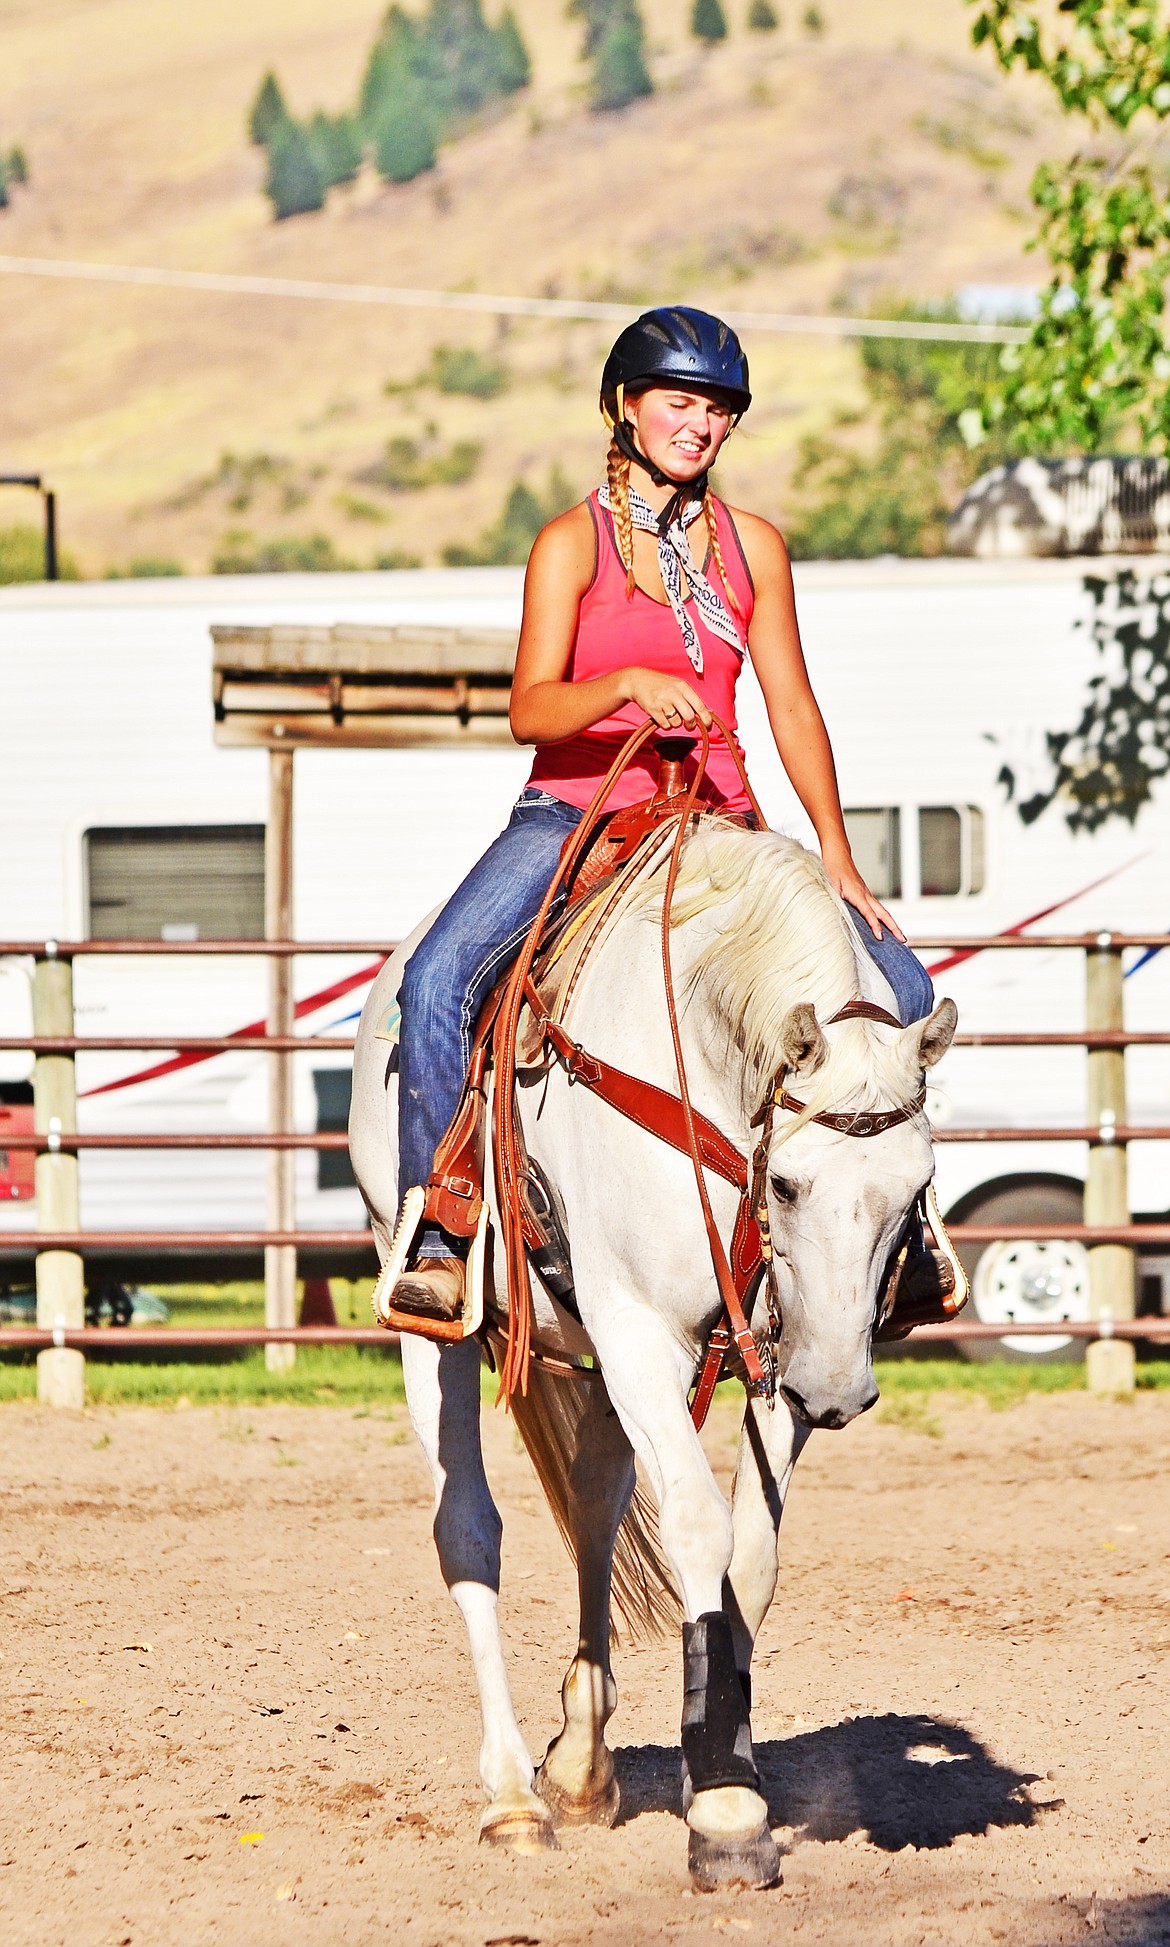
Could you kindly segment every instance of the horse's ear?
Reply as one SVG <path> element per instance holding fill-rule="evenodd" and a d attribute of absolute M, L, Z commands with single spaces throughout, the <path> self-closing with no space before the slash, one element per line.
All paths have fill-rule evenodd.
<path fill-rule="evenodd" d="M 924 1070 L 936 1064 L 949 1049 L 958 1024 L 958 1014 L 955 1002 L 945 997 L 927 1018 L 906 1031 L 910 1035 L 917 1036 L 917 1064 Z"/>
<path fill-rule="evenodd" d="M 798 1003 L 789 1009 L 782 1024 L 780 1042 L 784 1063 L 791 1070 L 812 1073 L 819 1069 L 827 1058 L 828 1044 L 817 1020 L 814 1007 L 809 1003 Z"/>

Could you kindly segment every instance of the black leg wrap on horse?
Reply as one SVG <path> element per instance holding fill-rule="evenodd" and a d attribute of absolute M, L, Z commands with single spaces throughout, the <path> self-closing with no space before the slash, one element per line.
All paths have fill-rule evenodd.
<path fill-rule="evenodd" d="M 759 1777 L 752 1755 L 749 1715 L 741 1676 L 736 1666 L 730 1622 L 723 1612 L 708 1612 L 692 1623 L 683 1623 L 684 1689 L 681 1742 L 690 1782 L 694 1792 L 725 1786 L 743 1786 L 759 1791 Z"/>

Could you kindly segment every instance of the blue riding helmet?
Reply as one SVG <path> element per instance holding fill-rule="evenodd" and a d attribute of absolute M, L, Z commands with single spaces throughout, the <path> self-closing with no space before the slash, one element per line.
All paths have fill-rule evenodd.
<path fill-rule="evenodd" d="M 726 396 L 738 416 L 751 404 L 748 364 L 737 334 L 726 324 L 709 313 L 686 306 L 662 306 L 646 312 L 622 331 L 609 353 L 602 373 L 601 392 L 603 408 L 616 400 L 619 385 L 629 391 L 639 386 L 670 385 L 701 391 L 717 390 Z"/>

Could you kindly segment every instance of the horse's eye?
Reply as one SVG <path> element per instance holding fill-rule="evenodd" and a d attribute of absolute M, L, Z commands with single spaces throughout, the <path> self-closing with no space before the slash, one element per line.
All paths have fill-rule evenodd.
<path fill-rule="evenodd" d="M 795 1186 L 788 1180 L 773 1174 L 770 1179 L 772 1192 L 774 1197 L 778 1203 L 790 1203 L 796 1201 L 797 1193 Z"/>

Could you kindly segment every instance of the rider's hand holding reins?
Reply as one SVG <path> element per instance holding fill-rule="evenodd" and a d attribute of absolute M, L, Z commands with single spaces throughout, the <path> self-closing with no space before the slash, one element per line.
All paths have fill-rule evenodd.
<path fill-rule="evenodd" d="M 694 729 L 699 722 L 710 730 L 712 723 L 711 713 L 693 688 L 684 680 L 670 677 L 647 667 L 633 666 L 622 672 L 628 699 L 640 708 L 663 730 Z"/>

